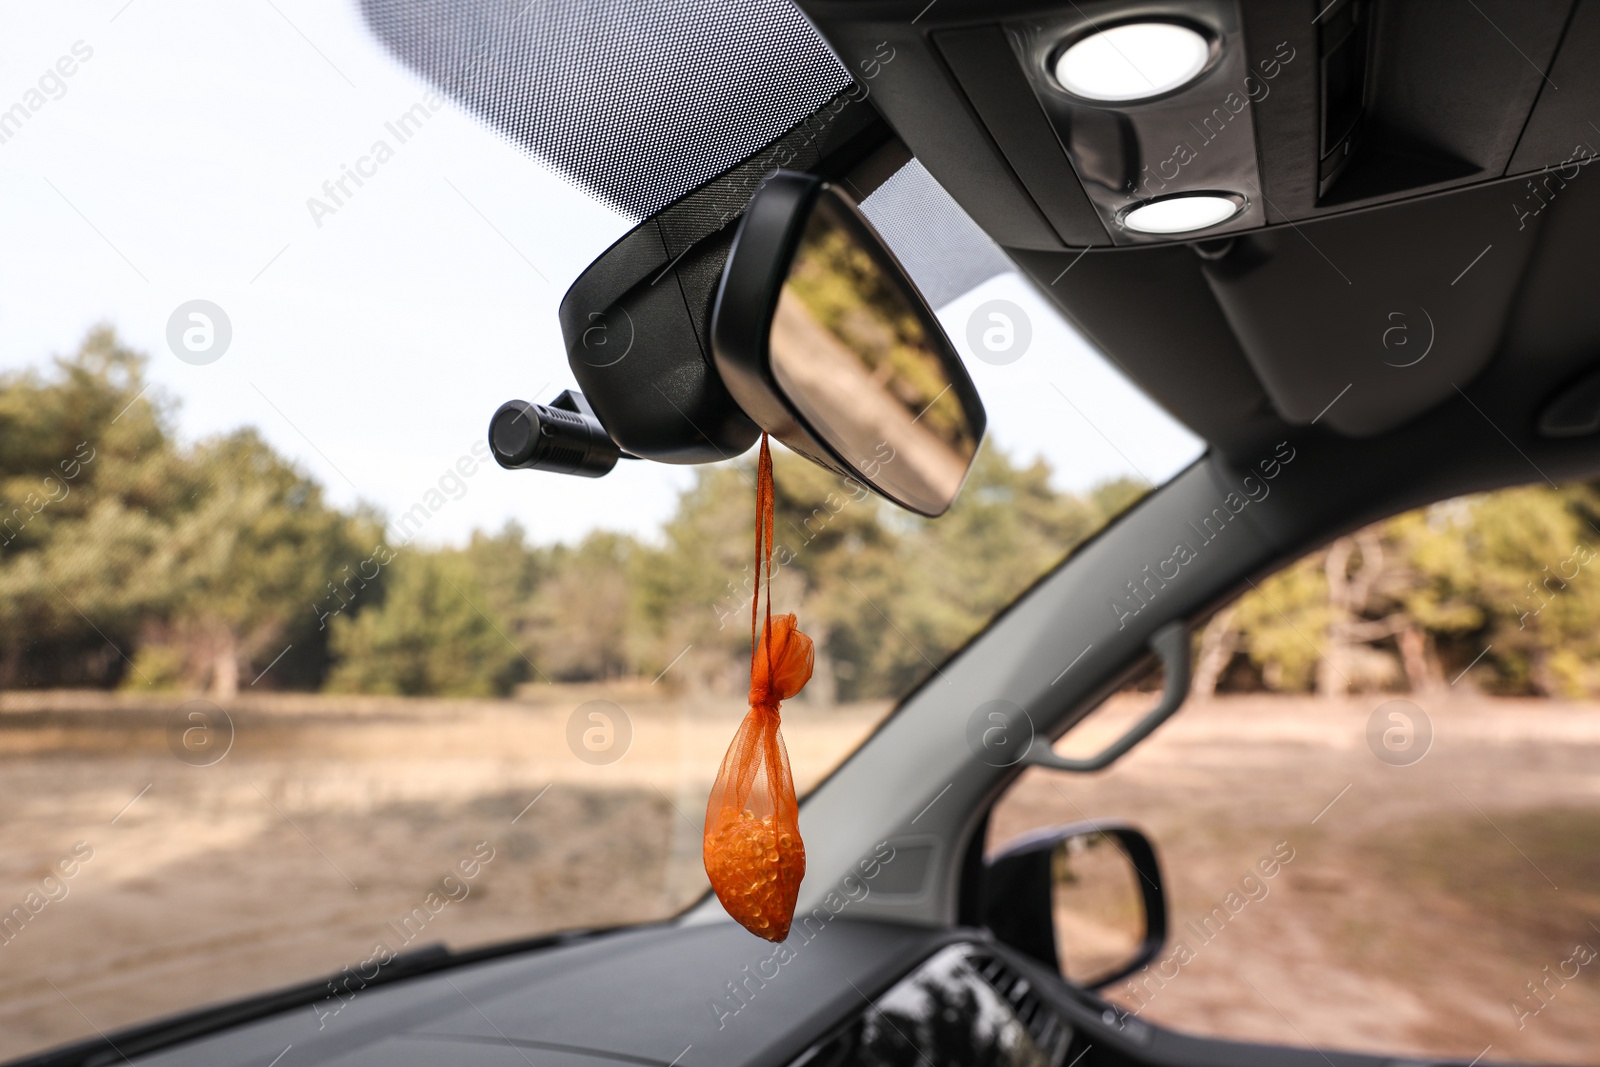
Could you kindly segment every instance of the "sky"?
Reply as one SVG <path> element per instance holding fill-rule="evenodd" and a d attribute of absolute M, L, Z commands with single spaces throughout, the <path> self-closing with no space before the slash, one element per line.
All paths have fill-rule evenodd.
<path fill-rule="evenodd" d="M 0 371 L 45 366 L 101 322 L 150 358 L 153 386 L 177 401 L 176 426 L 187 441 L 249 425 L 319 480 L 340 506 L 366 502 L 394 516 L 410 508 L 483 437 L 490 414 L 508 398 L 546 402 L 573 383 L 555 314 L 562 294 L 581 271 L 633 224 L 448 102 L 402 144 L 385 127 L 430 92 L 370 34 L 351 0 L 112 0 L 50 5 L 4 0 L 0 66 L 0 113 L 22 103 L 27 120 L 0 131 Z M 1112 369 L 1018 274 L 1000 275 L 939 311 L 985 402 L 992 440 L 1019 458 L 1044 457 L 1069 491 L 1129 472 L 1158 483 L 1192 461 L 1203 446 Z M 430 543 L 456 543 L 514 518 L 535 542 L 574 541 L 597 527 L 653 535 L 693 476 L 692 468 L 626 462 L 601 480 L 481 467 L 419 536 Z M 1032 339 L 1021 356 L 1003 365 L 976 357 L 967 338 L 971 315 L 998 300 L 1010 301 L 1027 319 Z M 180 359 L 167 339 L 174 312 L 195 299 L 220 307 L 232 331 L 226 351 L 209 363 Z M 380 139 L 393 150 L 331 213 L 324 185 L 369 155 Z"/>

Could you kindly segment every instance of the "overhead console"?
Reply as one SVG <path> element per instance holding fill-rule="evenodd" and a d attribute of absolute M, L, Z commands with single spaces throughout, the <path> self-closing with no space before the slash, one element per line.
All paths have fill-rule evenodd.
<path fill-rule="evenodd" d="M 1252 69 L 1233 0 L 1195 0 L 1180 20 L 1148 19 L 1129 23 L 1124 9 L 1113 23 L 1079 6 L 998 24 L 940 30 L 931 39 L 1008 160 L 1030 160 L 1026 185 L 1033 196 L 1047 198 L 1060 185 L 1080 184 L 1102 233 L 1089 242 L 1073 229 L 1060 234 L 1067 243 L 1135 245 L 1171 240 L 1172 234 L 1200 227 L 1212 236 L 1252 229 L 1267 222 L 1252 131 L 1251 97 L 1265 94 L 1284 69 L 1281 58 L 1269 57 Z M 1045 130 L 1030 130 L 1016 117 L 1043 113 Z M 1125 60 L 1129 56 L 1159 55 L 1160 62 Z M 996 75 L 1008 66 L 1016 68 L 1015 79 Z"/>
<path fill-rule="evenodd" d="M 921 163 L 1069 317 L 1152 396 L 1228 455 L 1253 453 L 1273 434 L 1312 424 L 1354 437 L 1382 434 L 1456 395 L 1496 357 L 1521 281 L 1539 254 L 1541 232 L 1600 195 L 1577 175 L 1600 153 L 1600 63 L 1600 0 L 1023 0 L 800 0 L 802 6 Z"/>
<path fill-rule="evenodd" d="M 922 162 L 1004 246 L 1023 248 L 1135 245 L 1233 234 L 1275 223 L 1303 220 L 1564 165 L 1586 153 L 1600 134 L 1575 119 L 1600 90 L 1600 73 L 1590 61 L 1600 43 L 1600 9 L 1570 0 L 1487 0 L 1465 7 L 1450 0 L 1093 0 L 997 5 L 979 0 L 894 0 L 878 3 L 801 0 L 804 7 Z"/>

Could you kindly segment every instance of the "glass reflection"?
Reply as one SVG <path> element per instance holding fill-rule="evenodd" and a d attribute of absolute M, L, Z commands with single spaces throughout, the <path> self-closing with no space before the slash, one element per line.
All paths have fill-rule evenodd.
<path fill-rule="evenodd" d="M 820 195 L 805 228 L 777 305 L 770 336 L 770 363 L 776 381 L 814 431 L 878 488 L 915 510 L 931 515 L 941 514 L 955 498 L 978 445 L 978 435 L 947 364 L 957 359 L 902 277 L 880 258 L 864 222 L 839 194 L 830 189 Z"/>
<path fill-rule="evenodd" d="M 1087 985 L 1122 967 L 1138 953 L 1146 934 L 1146 917 L 1137 873 L 1132 862 L 1113 837 L 1103 833 L 1078 834 L 1057 844 L 1052 857 L 1053 911 L 1057 953 L 1063 975 L 1077 984 Z"/>

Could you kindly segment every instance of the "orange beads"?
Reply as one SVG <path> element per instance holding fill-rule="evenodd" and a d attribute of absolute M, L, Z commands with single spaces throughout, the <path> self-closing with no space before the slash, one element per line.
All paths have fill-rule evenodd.
<path fill-rule="evenodd" d="M 770 941 L 782 941 L 787 937 L 805 867 L 805 852 L 798 835 L 781 828 L 772 814 L 760 819 L 750 810 L 739 812 L 724 808 L 714 826 L 708 828 L 704 846 L 706 868 L 726 911 L 747 930 Z"/>
<path fill-rule="evenodd" d="M 788 934 L 805 868 L 805 853 L 798 826 L 798 806 L 790 767 L 780 730 L 779 702 L 798 693 L 812 673 L 814 650 L 811 640 L 797 628 L 794 614 L 774 616 L 761 640 L 751 692 L 752 704 L 726 753 L 708 801 L 702 854 L 708 877 L 727 913 L 753 934 L 777 942 Z"/>

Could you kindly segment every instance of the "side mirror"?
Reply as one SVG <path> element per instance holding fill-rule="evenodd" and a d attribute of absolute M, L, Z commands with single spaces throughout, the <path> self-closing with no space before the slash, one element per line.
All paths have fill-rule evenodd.
<path fill-rule="evenodd" d="M 1022 838 L 986 861 L 980 910 L 983 921 L 997 939 L 1059 971 L 1068 981 L 1090 990 L 1105 986 L 1144 966 L 1157 956 L 1166 940 L 1167 912 L 1160 871 L 1153 845 L 1140 831 L 1122 823 L 1085 822 L 1044 829 Z"/>
<path fill-rule="evenodd" d="M 739 224 L 714 305 L 710 341 L 718 373 L 732 397 L 757 424 L 793 450 L 908 509 L 932 518 L 945 512 L 958 494 L 986 427 L 983 406 L 950 341 L 907 274 L 848 195 L 812 175 L 779 170 L 768 176 Z"/>

